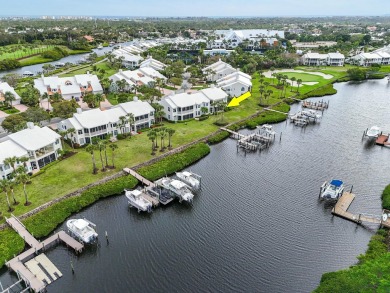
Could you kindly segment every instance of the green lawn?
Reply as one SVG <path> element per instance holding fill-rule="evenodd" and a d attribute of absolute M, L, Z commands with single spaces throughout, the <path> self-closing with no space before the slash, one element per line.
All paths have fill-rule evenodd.
<path fill-rule="evenodd" d="M 42 45 L 38 46 L 32 45 L 26 45 L 15 44 L 15 45 L 0 46 L 0 60 L 9 59 L 17 59 L 41 53 L 54 47 L 53 45 Z"/>
<path fill-rule="evenodd" d="M 287 75 L 290 80 L 294 76 L 297 80 L 300 79 L 304 82 L 319 82 L 324 79 L 323 77 L 316 75 L 308 73 L 287 72 L 285 72 L 281 73 L 284 75 Z"/>

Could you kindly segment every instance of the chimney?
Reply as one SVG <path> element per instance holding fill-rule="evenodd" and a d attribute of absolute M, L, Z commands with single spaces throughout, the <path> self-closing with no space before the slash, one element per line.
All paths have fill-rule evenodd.
<path fill-rule="evenodd" d="M 42 80 L 44 78 L 44 74 L 42 72 L 41 76 Z"/>
<path fill-rule="evenodd" d="M 124 71 L 121 69 L 119 69 L 119 73 L 122 73 Z"/>
<path fill-rule="evenodd" d="M 133 101 L 138 102 L 136 101 L 140 101 L 139 100 L 137 96 L 134 96 L 133 99 Z"/>
<path fill-rule="evenodd" d="M 83 110 L 82 112 L 82 108 L 77 108 L 77 114 L 82 114 Z"/>
<path fill-rule="evenodd" d="M 90 75 L 90 73 L 91 72 L 87 71 L 87 75 Z"/>
<path fill-rule="evenodd" d="M 34 129 L 34 127 L 35 127 L 33 122 L 27 122 L 27 128 L 30 129 Z"/>

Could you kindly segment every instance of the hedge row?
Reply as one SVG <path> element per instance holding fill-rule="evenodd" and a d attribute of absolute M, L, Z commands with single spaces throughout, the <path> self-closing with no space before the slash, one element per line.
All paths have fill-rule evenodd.
<path fill-rule="evenodd" d="M 220 142 L 229 137 L 229 135 L 230 135 L 228 131 L 222 131 L 208 138 L 207 142 L 210 144 L 216 144 Z"/>

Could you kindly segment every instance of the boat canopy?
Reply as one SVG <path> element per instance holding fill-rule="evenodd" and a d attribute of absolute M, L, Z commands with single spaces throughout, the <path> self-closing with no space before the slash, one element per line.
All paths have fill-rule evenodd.
<path fill-rule="evenodd" d="M 189 177 L 191 176 L 191 173 L 187 171 L 185 171 L 181 173 L 184 174 L 182 175 Z"/>
<path fill-rule="evenodd" d="M 343 181 L 339 180 L 333 180 L 329 183 L 334 186 L 339 187 L 343 184 Z"/>
<path fill-rule="evenodd" d="M 77 229 L 82 230 L 86 228 L 89 224 L 88 222 L 82 219 L 78 219 L 74 221 L 74 225 Z"/>
<path fill-rule="evenodd" d="M 142 192 L 138 190 L 134 190 L 133 189 L 132 194 L 136 197 L 142 194 Z"/>
<path fill-rule="evenodd" d="M 171 183 L 172 186 L 177 189 L 180 189 L 186 186 L 185 183 L 182 182 L 177 180 L 173 180 Z"/>

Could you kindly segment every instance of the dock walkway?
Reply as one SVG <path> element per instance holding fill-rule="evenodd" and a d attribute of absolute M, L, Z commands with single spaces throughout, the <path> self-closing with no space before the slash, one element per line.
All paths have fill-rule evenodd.
<path fill-rule="evenodd" d="M 25 226 L 24 226 L 12 213 L 10 218 L 6 218 L 6 221 L 9 225 L 12 228 L 19 234 L 30 247 L 38 247 L 40 244 L 27 230 Z"/>
<path fill-rule="evenodd" d="M 378 224 L 382 226 L 390 228 L 390 216 L 387 217 L 386 220 L 383 220 L 382 216 L 365 214 L 366 213 L 361 213 L 355 214 L 347 211 L 355 198 L 355 195 L 349 192 L 344 192 L 337 202 L 335 206 L 332 210 L 332 214 L 353 222 L 359 224 L 367 223 Z M 390 211 L 383 210 L 383 214 L 387 213 Z"/>
<path fill-rule="evenodd" d="M 123 171 L 133 176 L 138 180 L 143 183 L 143 184 L 154 188 L 155 184 L 142 176 L 135 171 L 129 168 L 124 168 Z"/>

